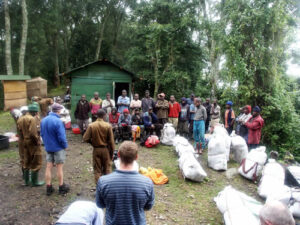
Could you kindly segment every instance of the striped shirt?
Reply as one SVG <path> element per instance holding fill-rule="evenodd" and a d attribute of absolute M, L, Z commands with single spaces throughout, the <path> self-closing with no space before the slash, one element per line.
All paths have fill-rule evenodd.
<path fill-rule="evenodd" d="M 154 204 L 154 198 L 155 198 L 153 186 L 153 182 L 148 178 L 134 171 L 128 171 L 116 170 L 116 171 L 108 175 L 103 176 L 98 180 L 96 194 L 96 203 L 98 207 L 102 208 L 106 208 L 106 216 L 105 214 L 106 225 L 146 225 L 146 220 L 144 210 L 150 210 Z"/>

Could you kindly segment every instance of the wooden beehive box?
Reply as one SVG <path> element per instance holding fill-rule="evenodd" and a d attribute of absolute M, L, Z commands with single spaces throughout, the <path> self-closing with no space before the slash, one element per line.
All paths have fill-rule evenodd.
<path fill-rule="evenodd" d="M 27 97 L 30 99 L 34 96 L 42 97 L 43 98 L 47 97 L 47 80 L 44 79 L 40 77 L 37 77 L 26 81 L 27 89 Z"/>

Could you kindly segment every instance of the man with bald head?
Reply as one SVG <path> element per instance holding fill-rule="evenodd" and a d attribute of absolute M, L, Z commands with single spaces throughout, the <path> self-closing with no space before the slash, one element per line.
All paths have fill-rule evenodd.
<path fill-rule="evenodd" d="M 261 210 L 259 216 L 261 225 L 295 225 L 295 222 L 292 215 L 286 205 L 278 201 L 273 201 L 265 204 Z"/>

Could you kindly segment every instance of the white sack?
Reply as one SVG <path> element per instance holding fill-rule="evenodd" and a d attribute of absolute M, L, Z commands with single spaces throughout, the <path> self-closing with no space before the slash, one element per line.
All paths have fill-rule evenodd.
<path fill-rule="evenodd" d="M 230 186 L 226 186 L 223 191 L 219 192 L 218 196 L 214 198 L 218 208 L 223 215 L 225 223 L 225 225 L 259 225 L 260 223 L 259 217 L 259 213 L 262 207 L 262 204 L 251 197 L 243 193 L 236 190 Z"/>
<path fill-rule="evenodd" d="M 213 134 L 214 136 L 218 136 L 223 138 L 225 142 L 225 146 L 226 154 L 227 161 L 229 161 L 230 153 L 231 140 L 230 136 L 229 136 L 227 131 L 223 126 L 219 125 L 217 126 L 215 126 Z"/>
<path fill-rule="evenodd" d="M 289 208 L 291 213 L 292 213 L 294 217 L 296 217 L 300 218 L 300 189 L 297 189 L 293 188 L 291 189 L 292 195 L 290 202 Z"/>
<path fill-rule="evenodd" d="M 204 178 L 208 176 L 201 166 L 199 162 L 195 157 L 193 153 L 189 152 L 185 152 L 179 159 L 179 166 L 185 180 L 187 178 L 194 181 L 199 182 L 203 181 Z"/>
<path fill-rule="evenodd" d="M 283 167 L 273 159 L 269 159 L 269 161 L 265 166 L 262 173 L 262 177 L 258 188 L 258 192 L 259 196 L 263 198 L 267 198 L 269 194 L 270 195 L 276 196 L 277 193 L 282 193 L 281 189 L 284 189 L 285 172 Z"/>
<path fill-rule="evenodd" d="M 173 145 L 173 139 L 175 138 L 176 132 L 172 124 L 170 123 L 166 123 L 164 126 L 162 134 L 161 143 L 165 145 Z"/>
<path fill-rule="evenodd" d="M 267 196 L 266 202 L 275 201 L 279 201 L 285 204 L 286 205 L 288 205 L 292 196 L 291 188 L 285 185 L 284 185 L 280 188 L 274 187 L 274 191 L 273 191 L 269 194 Z"/>
<path fill-rule="evenodd" d="M 139 172 L 139 165 L 135 159 L 133 166 L 133 171 L 135 171 Z M 114 159 L 114 164 L 117 170 L 118 169 L 120 168 L 120 159 L 119 158 L 115 160 Z"/>
<path fill-rule="evenodd" d="M 298 182 L 299 184 L 300 182 L 300 166 L 289 166 L 288 169 L 289 171 L 294 177 Z"/>
<path fill-rule="evenodd" d="M 245 157 L 246 159 L 248 152 L 248 147 L 246 141 L 240 136 L 235 134 L 235 132 L 233 131 L 230 137 L 231 137 L 231 145 L 230 149 L 231 151 L 234 155 L 234 160 L 238 163 L 240 164 Z"/>
<path fill-rule="evenodd" d="M 175 145 L 175 150 L 177 153 L 179 157 L 183 154 L 187 152 L 194 153 L 194 149 L 192 145 L 190 144 L 186 138 L 182 137 L 177 135 L 174 139 L 173 142 L 174 147 Z"/>
<path fill-rule="evenodd" d="M 208 166 L 213 169 L 218 170 L 227 170 L 227 156 L 226 143 L 224 138 L 219 134 L 214 134 L 210 140 L 208 144 Z"/>
<path fill-rule="evenodd" d="M 264 146 L 260 146 L 262 147 L 259 147 L 250 151 L 247 156 L 246 159 L 244 159 L 241 165 L 238 170 L 241 175 L 248 179 L 252 180 L 256 180 L 256 179 L 261 173 L 264 165 L 267 159 L 267 154 L 265 153 L 266 149 Z"/>

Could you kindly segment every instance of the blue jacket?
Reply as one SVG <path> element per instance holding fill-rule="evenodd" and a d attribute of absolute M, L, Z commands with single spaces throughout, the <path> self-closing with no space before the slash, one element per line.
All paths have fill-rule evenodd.
<path fill-rule="evenodd" d="M 147 111 L 146 113 L 144 113 L 143 119 L 144 125 L 145 127 L 149 127 L 153 124 L 156 124 L 158 121 L 158 119 L 155 113 L 152 113 L 150 116 Z M 152 121 L 151 123 L 150 117 L 151 116 Z"/>
<path fill-rule="evenodd" d="M 66 135 L 65 127 L 59 116 L 56 114 L 51 112 L 48 116 L 43 119 L 41 123 L 41 134 L 44 144 L 45 148 L 47 152 L 56 152 L 67 148 L 68 146 Z"/>

